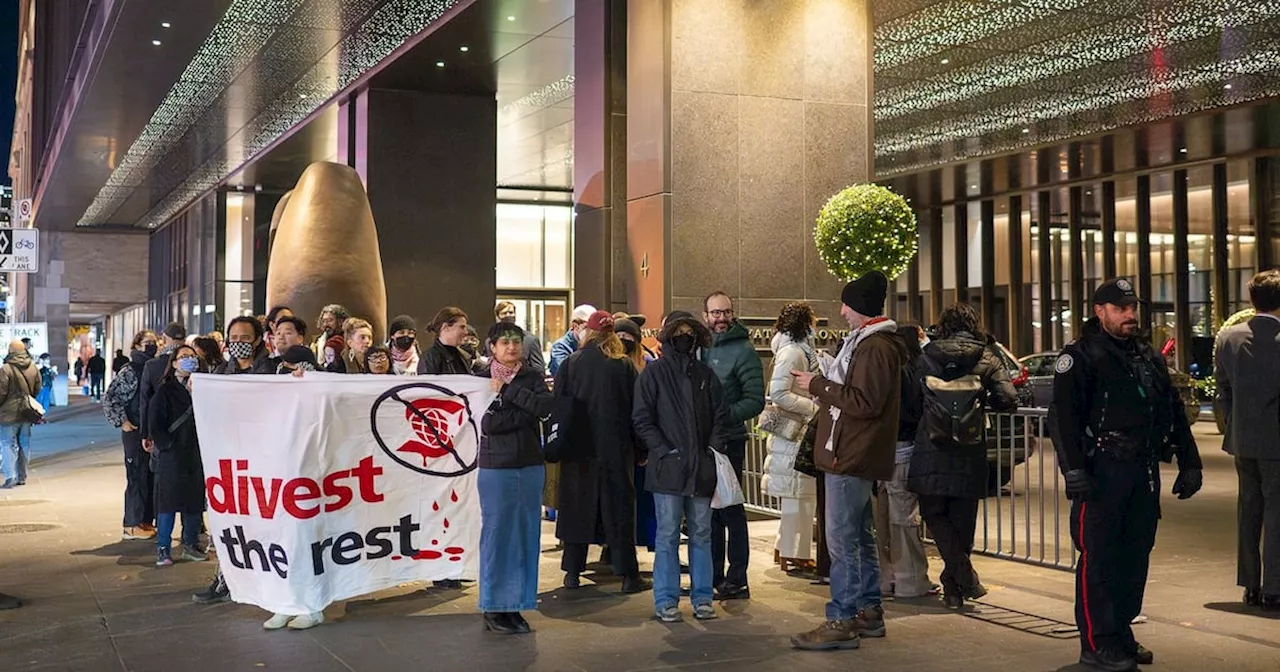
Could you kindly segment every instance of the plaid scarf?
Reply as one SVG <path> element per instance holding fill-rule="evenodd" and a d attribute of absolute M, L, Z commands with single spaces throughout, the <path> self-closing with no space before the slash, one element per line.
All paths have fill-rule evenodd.
<path fill-rule="evenodd" d="M 513 367 L 509 367 L 502 364 L 495 359 L 491 359 L 490 368 L 491 377 L 499 380 L 506 384 L 511 382 L 521 369 L 522 363 L 518 363 Z"/>

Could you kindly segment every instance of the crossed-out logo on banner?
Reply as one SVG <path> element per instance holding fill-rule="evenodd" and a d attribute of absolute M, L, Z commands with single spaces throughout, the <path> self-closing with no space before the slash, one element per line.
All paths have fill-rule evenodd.
<path fill-rule="evenodd" d="M 207 473 L 214 465 L 206 454 L 206 492 L 211 513 L 219 514 L 220 539 L 230 570 L 243 570 L 240 576 L 277 576 L 282 580 L 299 571 L 328 579 L 335 569 L 363 563 L 362 579 L 344 578 L 333 594 L 357 594 L 372 571 L 382 580 L 388 575 L 369 563 L 408 562 L 435 576 L 458 572 L 454 563 L 468 564 L 478 534 L 478 515 L 471 508 L 480 436 L 474 406 L 488 398 L 472 381 L 457 383 L 467 389 L 459 392 L 447 383 L 417 382 L 386 388 L 377 380 L 338 382 L 335 405 L 367 408 L 367 425 L 336 423 L 321 410 L 315 419 L 298 413 L 296 428 L 281 435 L 306 436 L 308 423 L 326 427 L 310 461 L 284 455 L 256 458 L 263 451 L 237 451 L 234 457 L 216 458 L 216 473 Z M 224 379 L 207 386 L 213 405 L 242 402 L 233 382 Z M 283 391 L 307 391 L 299 399 L 309 400 L 331 394 L 330 387 L 291 388 L 287 380 L 269 384 Z M 205 431 L 211 423 L 199 425 L 202 445 L 225 445 L 223 437 L 208 442 Z M 314 455 L 322 455 L 327 473 L 316 477 Z M 327 409 L 327 404 L 299 403 L 301 409 Z M 298 472 L 293 478 L 280 476 L 291 469 Z M 269 463 L 255 472 L 254 464 Z M 445 563 L 434 570 L 425 566 Z"/>

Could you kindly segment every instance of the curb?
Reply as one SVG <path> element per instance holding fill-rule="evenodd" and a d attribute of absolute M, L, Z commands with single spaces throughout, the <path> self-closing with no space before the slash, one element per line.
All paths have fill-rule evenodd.
<path fill-rule="evenodd" d="M 84 404 L 78 404 L 73 407 L 56 407 L 64 410 L 54 411 L 46 415 L 47 424 L 54 424 L 60 421 L 81 416 L 96 411 L 102 413 L 102 405 L 93 403 L 86 403 Z"/>

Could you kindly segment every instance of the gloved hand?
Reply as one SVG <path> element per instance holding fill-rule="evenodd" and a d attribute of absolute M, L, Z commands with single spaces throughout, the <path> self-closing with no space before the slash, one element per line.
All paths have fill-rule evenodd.
<path fill-rule="evenodd" d="M 1193 468 L 1188 468 L 1180 471 L 1175 481 L 1171 492 L 1181 500 L 1189 499 L 1200 490 L 1203 484 L 1203 477 L 1201 469 Z"/>
<path fill-rule="evenodd" d="M 1087 500 L 1092 493 L 1094 488 L 1094 481 L 1090 474 L 1084 469 L 1073 469 L 1066 472 L 1064 477 L 1066 485 L 1066 493 L 1069 500 L 1074 501 Z"/>

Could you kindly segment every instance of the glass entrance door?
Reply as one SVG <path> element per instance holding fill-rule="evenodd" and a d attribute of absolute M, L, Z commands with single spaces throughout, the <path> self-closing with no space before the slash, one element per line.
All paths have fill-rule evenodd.
<path fill-rule="evenodd" d="M 498 301 L 511 301 L 516 307 L 516 323 L 538 338 L 544 351 L 544 356 L 548 356 L 552 342 L 560 338 L 568 329 L 569 303 L 568 292 L 498 292 Z"/>

